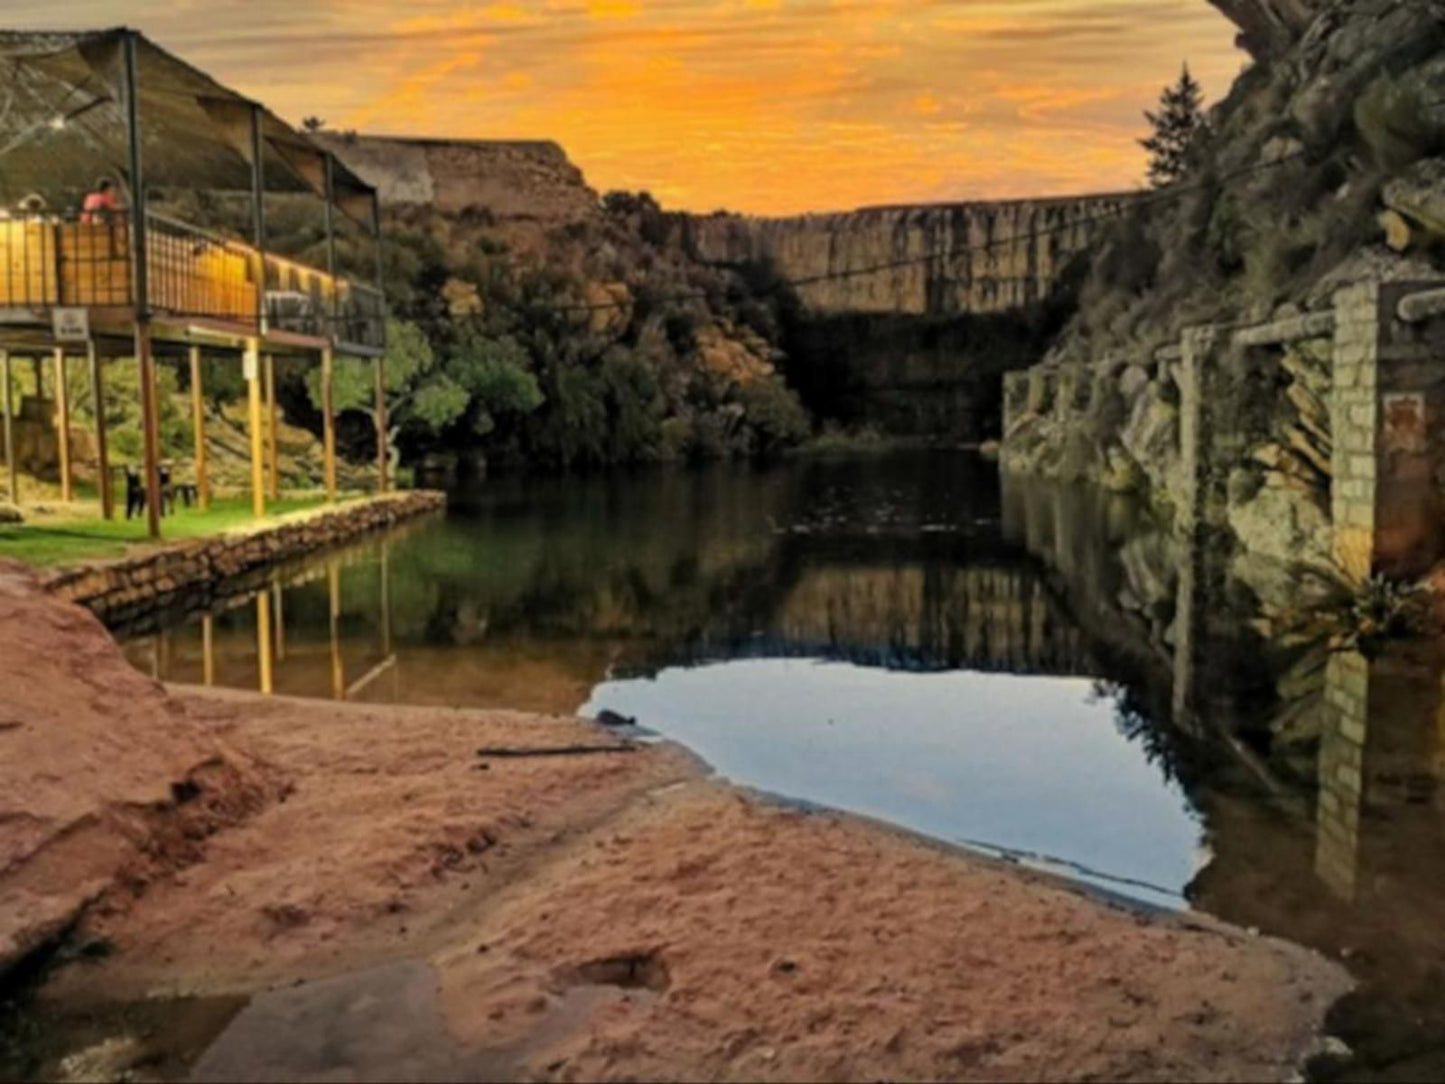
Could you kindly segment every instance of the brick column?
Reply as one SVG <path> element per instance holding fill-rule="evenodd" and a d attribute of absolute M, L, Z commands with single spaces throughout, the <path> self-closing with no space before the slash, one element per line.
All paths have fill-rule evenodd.
<path fill-rule="evenodd" d="M 1334 379 L 1331 398 L 1334 559 L 1357 582 L 1375 573 L 1412 577 L 1425 571 L 1444 551 L 1445 515 L 1433 468 L 1438 442 L 1445 437 L 1445 367 L 1426 329 L 1408 326 L 1395 318 L 1400 298 L 1423 289 L 1419 283 L 1366 283 L 1344 289 L 1335 294 L 1336 320 L 1333 356 Z"/>
<path fill-rule="evenodd" d="M 1336 321 L 1332 363 L 1333 375 L 1330 407 L 1332 436 L 1331 472 L 1332 476 L 1331 505 L 1333 528 L 1333 555 L 1336 562 L 1352 579 L 1365 580 L 1373 572 L 1374 552 L 1380 325 L 1379 285 L 1371 283 L 1347 288 L 1335 294 Z"/>

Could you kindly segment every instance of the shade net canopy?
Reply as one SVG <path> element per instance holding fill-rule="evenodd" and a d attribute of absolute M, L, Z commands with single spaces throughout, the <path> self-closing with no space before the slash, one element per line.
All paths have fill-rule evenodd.
<path fill-rule="evenodd" d="M 110 177 L 130 188 L 129 143 L 125 120 L 124 29 L 92 32 L 35 33 L 0 31 L 0 205 L 10 207 L 31 194 L 42 196 L 53 211 L 74 208 L 100 177 Z M 135 35 L 143 174 L 147 188 L 242 192 L 252 190 L 252 102 L 141 36 Z M 304 134 L 260 106 L 264 192 L 325 194 L 326 153 Z M 340 162 L 333 160 L 334 203 L 345 216 L 373 229 L 373 189 Z"/>

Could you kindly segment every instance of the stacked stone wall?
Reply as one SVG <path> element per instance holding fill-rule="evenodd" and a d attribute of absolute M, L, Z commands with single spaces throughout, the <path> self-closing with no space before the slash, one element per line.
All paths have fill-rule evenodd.
<path fill-rule="evenodd" d="M 358 500 L 315 512 L 298 513 L 261 528 L 183 541 L 114 561 L 71 567 L 51 575 L 44 586 L 54 595 L 87 607 L 111 627 L 132 624 L 150 613 L 191 602 L 206 602 L 251 589 L 253 574 L 303 558 L 377 530 L 445 508 L 445 494 L 431 491 L 411 491 Z"/>

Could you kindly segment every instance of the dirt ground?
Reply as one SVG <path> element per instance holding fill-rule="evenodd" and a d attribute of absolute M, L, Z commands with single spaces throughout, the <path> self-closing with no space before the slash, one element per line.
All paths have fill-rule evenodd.
<path fill-rule="evenodd" d="M 38 995 L 42 1005 L 233 996 L 184 1069 L 198 1079 L 772 1079 L 1289 1079 L 1314 1045 L 1326 1008 L 1349 987 L 1342 970 L 1302 949 L 1214 925 L 1117 907 L 1072 887 L 852 817 L 796 810 L 721 783 L 678 748 L 513 758 L 478 754 L 478 749 L 614 745 L 617 736 L 589 722 L 529 715 L 307 702 L 158 686 L 129 672 L 110 640 L 80 612 L 30 595 L 0 583 L 0 669 L 30 690 L 22 704 L 7 702 L 0 740 L 0 900 L 7 910 L 29 906 L 13 885 L 82 907 L 78 938 L 113 949 L 106 958 L 60 969 Z M 156 1075 L 141 1039 L 116 1033 L 51 1070 L 78 1080 Z M 130 810 L 127 832 L 109 832 L 75 858 L 63 841 Z M 45 822 L 25 821 L 20 801 L 51 802 Z"/>

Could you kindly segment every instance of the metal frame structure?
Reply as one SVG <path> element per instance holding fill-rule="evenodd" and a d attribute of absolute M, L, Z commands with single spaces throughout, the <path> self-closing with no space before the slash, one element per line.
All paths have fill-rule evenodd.
<path fill-rule="evenodd" d="M 337 497 L 333 377 L 337 355 L 375 360 L 379 490 L 388 489 L 384 391 L 385 303 L 380 287 L 382 262 L 380 206 L 376 191 L 309 139 L 254 102 L 234 93 L 127 28 L 101 32 L 65 35 L 0 33 L 0 59 L 35 65 L 52 84 L 78 92 L 113 72 L 109 90 L 50 125 L 61 130 L 70 116 L 117 106 L 125 138 L 123 169 L 129 188 L 128 208 L 97 221 L 42 212 L 0 213 L 0 379 L 10 500 L 18 504 L 9 374 L 11 356 L 54 357 L 58 376 L 59 440 L 63 498 L 69 499 L 72 481 L 64 377 L 66 354 L 86 355 L 97 404 L 101 403 L 104 359 L 131 356 L 140 363 L 147 530 L 160 537 L 161 507 L 157 356 L 189 361 L 198 495 L 204 507 L 209 501 L 202 394 L 202 352 L 239 358 L 247 385 L 253 513 L 264 516 L 267 496 L 280 496 L 274 366 L 277 355 L 318 360 L 322 371 L 325 485 L 329 500 Z M 234 172 L 237 159 L 248 165 L 253 242 L 248 245 L 155 213 L 149 206 L 149 157 L 167 154 L 165 123 L 147 131 L 147 102 L 172 123 L 212 135 L 213 155 Z M 324 200 L 326 260 L 325 271 L 268 252 L 265 196 L 280 191 L 313 193 Z M 337 275 L 336 208 L 362 223 L 376 247 L 376 284 L 355 282 Z M 44 171 L 46 160 L 21 134 L 8 140 L 0 132 L 0 172 L 12 186 Z M 103 515 L 113 516 L 103 411 L 97 410 L 97 453 Z M 163 183 L 185 185 L 187 166 L 219 177 L 201 150 L 185 150 Z M 147 97 L 141 79 L 146 64 L 168 85 Z M 63 332 L 63 318 L 85 310 L 80 341 Z M 267 175 L 268 148 L 288 166 L 284 177 Z M 19 170 L 6 168 L 5 155 L 20 154 Z"/>

